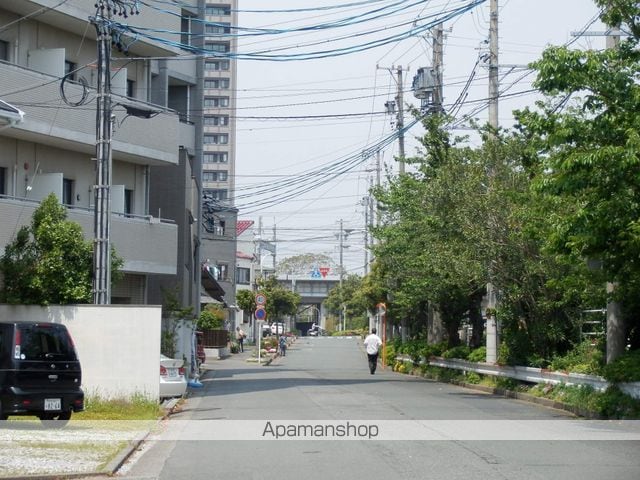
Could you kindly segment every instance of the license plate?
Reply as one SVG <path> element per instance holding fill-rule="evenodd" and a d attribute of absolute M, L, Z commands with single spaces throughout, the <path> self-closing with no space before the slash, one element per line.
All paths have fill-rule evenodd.
<path fill-rule="evenodd" d="M 170 369 L 167 369 L 169 378 L 177 378 L 178 376 L 178 369 L 174 368 L 169 368 Z"/>
<path fill-rule="evenodd" d="M 53 399 L 45 399 L 44 402 L 44 409 L 45 411 L 56 410 L 61 410 L 61 399 L 57 398 Z"/>

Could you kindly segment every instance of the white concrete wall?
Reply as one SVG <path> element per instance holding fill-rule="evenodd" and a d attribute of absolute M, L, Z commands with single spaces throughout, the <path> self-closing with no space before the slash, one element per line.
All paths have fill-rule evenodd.
<path fill-rule="evenodd" d="M 86 396 L 98 396 L 102 398 L 128 398 L 134 395 L 141 395 L 156 401 L 159 396 L 159 366 L 161 319 L 161 306 L 136 306 L 120 305 L 98 306 L 91 305 L 71 306 L 51 306 L 47 307 L 0 305 L 0 320 L 13 320 L 45 321 L 65 324 L 72 335 L 82 367 L 82 387 Z"/>

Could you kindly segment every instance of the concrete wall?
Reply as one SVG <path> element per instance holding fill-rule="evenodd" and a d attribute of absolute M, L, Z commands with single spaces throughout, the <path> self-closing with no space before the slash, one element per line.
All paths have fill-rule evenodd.
<path fill-rule="evenodd" d="M 161 306 L 95 306 L 91 305 L 73 306 L 51 306 L 47 307 L 0 305 L 0 320 L 14 320 L 46 321 L 65 324 L 72 335 L 82 367 L 82 387 L 86 395 L 96 395 L 103 398 L 127 398 L 133 395 L 141 395 L 156 401 L 159 396 L 159 370 L 161 315 Z"/>

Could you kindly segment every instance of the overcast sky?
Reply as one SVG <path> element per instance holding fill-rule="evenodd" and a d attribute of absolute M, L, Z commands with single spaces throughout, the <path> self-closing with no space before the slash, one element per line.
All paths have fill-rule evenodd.
<path fill-rule="evenodd" d="M 240 219 L 263 220 L 266 238 L 271 238 L 274 223 L 277 231 L 278 259 L 309 252 L 328 254 L 338 261 L 338 232 L 340 218 L 354 233 L 345 241 L 344 258 L 345 268 L 362 274 L 364 213 L 362 202 L 374 173 L 375 157 L 360 154 L 392 133 L 395 117 L 383 114 L 385 102 L 395 97 L 397 87 L 389 68 L 401 65 L 404 71 L 404 101 L 418 107 L 419 101 L 411 94 L 411 82 L 418 68 L 432 65 L 431 39 L 426 33 L 363 52 L 314 60 L 276 61 L 239 60 L 238 87 L 236 182 L 239 192 Z M 239 51 L 296 56 L 322 50 L 351 49 L 424 25 L 452 9 L 470 4 L 473 0 L 393 1 L 374 1 L 370 5 L 321 11 L 285 12 L 279 10 L 320 7 L 362 2 L 329 0 L 272 0 L 240 0 L 239 26 L 290 30 L 303 26 L 335 23 L 392 4 L 397 4 L 402 10 L 368 22 L 309 33 L 291 32 L 276 36 L 250 37 L 241 40 Z M 592 0 L 499 0 L 500 12 L 499 22 L 501 88 L 516 97 L 501 100 L 499 114 L 501 126 L 508 128 L 513 124 L 511 110 L 534 102 L 534 94 L 517 95 L 531 88 L 532 75 L 520 67 L 538 58 L 545 46 L 575 41 L 573 48 L 604 48 L 604 38 L 593 36 L 576 39 L 570 33 L 584 30 L 603 31 L 600 21 L 590 25 L 598 13 Z M 473 70 L 479 56 L 488 51 L 489 5 L 487 1 L 445 23 L 444 72 L 444 104 L 448 107 L 455 102 Z M 458 118 L 484 105 L 488 93 L 487 70 L 480 63 Z M 334 178 L 330 175 L 311 175 L 304 189 L 323 183 L 305 193 L 293 190 L 292 183 L 313 170 L 327 171 L 328 165 L 339 161 L 351 161 L 351 171 Z M 384 166 L 396 170 L 397 141 L 380 151 Z M 421 126 L 417 125 L 406 134 L 406 154 L 415 153 Z M 484 122 L 487 117 L 486 109 L 473 115 Z M 366 36 L 357 35 L 373 29 L 379 33 Z M 388 27 L 401 23 L 408 25 L 394 29 Z M 265 205 L 272 200 L 283 201 L 276 205 Z M 267 8 L 273 12 L 247 12 Z M 256 195 L 259 191 L 270 192 L 263 196 Z M 407 114 L 405 124 L 411 120 Z"/>

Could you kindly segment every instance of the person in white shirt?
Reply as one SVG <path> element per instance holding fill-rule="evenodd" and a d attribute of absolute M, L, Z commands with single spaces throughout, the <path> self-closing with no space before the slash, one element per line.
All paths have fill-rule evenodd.
<path fill-rule="evenodd" d="M 376 335 L 376 329 L 372 327 L 371 334 L 366 337 L 364 341 L 364 344 L 368 358 L 369 367 L 371 375 L 375 374 L 379 352 L 380 345 L 382 347 L 382 343 L 381 338 Z"/>

